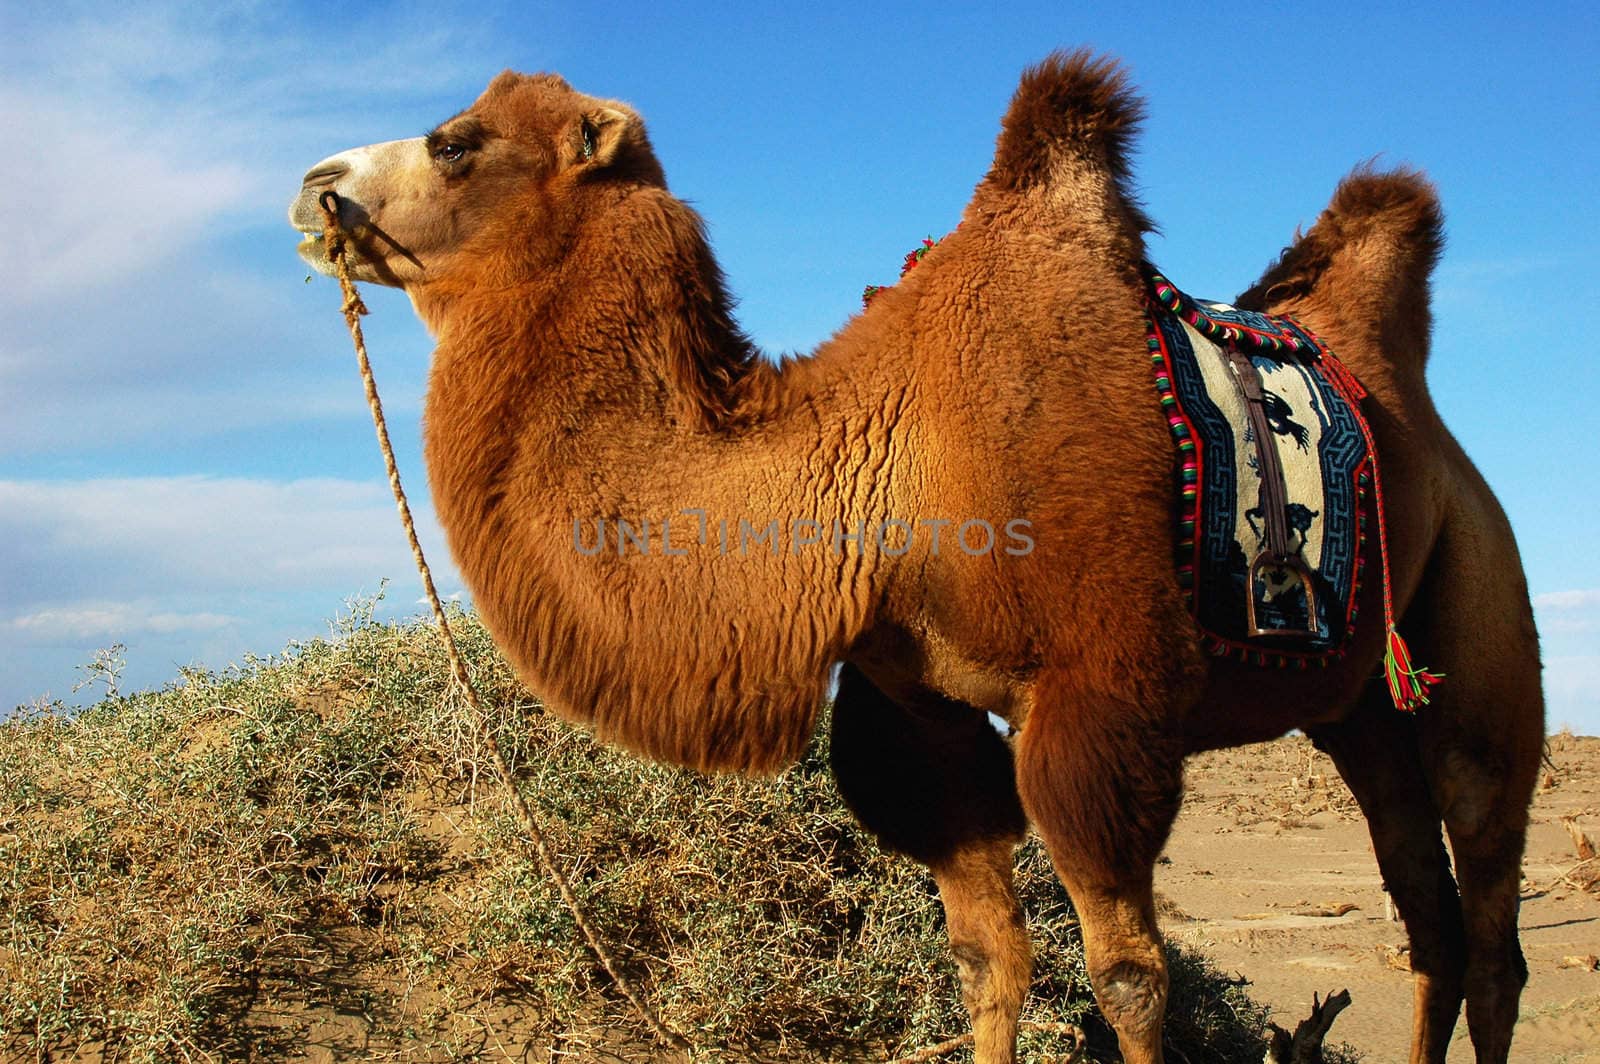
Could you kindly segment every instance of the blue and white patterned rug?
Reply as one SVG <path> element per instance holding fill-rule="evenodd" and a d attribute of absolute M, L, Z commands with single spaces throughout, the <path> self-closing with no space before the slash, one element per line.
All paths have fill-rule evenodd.
<path fill-rule="evenodd" d="M 1198 623 L 1212 638 L 1213 651 L 1267 664 L 1304 666 L 1339 652 L 1354 622 L 1364 543 L 1363 504 L 1371 465 L 1359 415 L 1360 386 L 1320 340 L 1293 320 L 1191 299 L 1149 268 L 1148 344 L 1162 406 L 1178 448 L 1181 500 L 1177 567 Z M 1302 580 L 1284 569 L 1261 570 L 1250 589 L 1249 566 L 1267 544 L 1260 492 L 1261 477 L 1254 436 L 1227 348 L 1245 352 L 1263 382 L 1266 415 L 1283 469 L 1292 546 L 1312 574 L 1315 609 L 1310 613 Z M 1246 593 L 1254 593 L 1259 628 L 1308 631 L 1307 636 L 1248 638 Z"/>

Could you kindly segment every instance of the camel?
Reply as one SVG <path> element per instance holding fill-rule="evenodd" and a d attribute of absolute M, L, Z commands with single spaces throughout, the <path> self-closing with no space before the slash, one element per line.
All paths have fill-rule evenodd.
<path fill-rule="evenodd" d="M 422 138 L 355 148 L 313 166 L 290 210 L 307 262 L 329 272 L 317 201 L 334 192 L 357 279 L 403 288 L 436 343 L 426 397 L 425 454 L 436 510 L 483 621 L 524 681 L 556 711 L 645 756 L 709 771 L 772 772 L 794 760 L 814 730 L 834 669 L 832 764 L 842 795 L 881 842 L 932 869 L 981 1064 L 1011 1062 L 1032 957 L 1012 883 L 1013 849 L 1032 825 L 1080 914 L 1091 986 L 1127 1062 L 1161 1062 L 1167 971 L 1152 898 L 1152 872 L 1180 803 L 1185 755 L 1304 730 L 1333 757 L 1366 814 L 1383 876 L 1407 924 L 1416 979 L 1412 1061 L 1442 1061 L 1463 1002 L 1478 1061 L 1505 1061 L 1526 971 L 1516 934 L 1520 857 L 1544 729 L 1537 642 L 1516 545 L 1497 501 L 1435 412 L 1424 379 L 1431 329 L 1429 287 L 1443 226 L 1435 191 L 1418 172 L 1359 170 L 1237 305 L 1293 315 L 1330 343 L 1371 392 L 1366 408 L 1383 457 L 1394 604 L 1419 658 L 1448 677 L 1418 713 L 1397 712 L 1378 674 L 1385 638 L 1378 624 L 1358 625 L 1344 655 L 1320 669 L 1270 671 L 1206 653 L 1173 573 L 1174 446 L 1151 393 L 1141 271 L 1150 221 L 1132 194 L 1128 156 L 1144 107 L 1115 61 L 1081 52 L 1056 54 L 1024 74 L 960 227 L 810 356 L 770 362 L 740 330 L 699 217 L 669 191 L 639 114 L 626 104 L 581 94 L 556 75 L 499 74 L 472 105 Z M 1009 744 L 987 720 L 991 712 L 1017 730 Z M 1364 613 L 1374 615 L 1378 581 L 1367 582 Z"/>

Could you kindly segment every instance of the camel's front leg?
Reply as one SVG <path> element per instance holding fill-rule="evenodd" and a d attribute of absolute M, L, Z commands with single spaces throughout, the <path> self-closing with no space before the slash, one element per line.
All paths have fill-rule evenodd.
<path fill-rule="evenodd" d="M 1006 839 L 969 844 L 932 867 L 947 917 L 948 932 L 974 1034 L 974 1060 L 983 1064 L 1011 1064 L 1014 1060 L 1019 1016 L 1028 990 L 1031 973 L 1031 951 L 1023 916 L 1013 889 L 1013 841 Z"/>
<path fill-rule="evenodd" d="M 932 868 L 945 909 L 949 936 L 974 1030 L 976 1064 L 1013 1064 L 1019 1017 L 1031 976 L 1031 949 L 1013 885 L 1013 852 L 1026 827 L 1015 789 L 1012 755 L 981 711 L 926 692 L 903 705 L 886 698 L 855 666 L 844 666 L 833 708 L 832 763 L 839 788 L 859 820 L 889 848 L 906 854 Z"/>
<path fill-rule="evenodd" d="M 1153 904 L 1153 869 L 1181 802 L 1182 755 L 1180 742 L 1140 707 L 1113 697 L 1091 697 L 1056 677 L 1042 679 L 1018 745 L 1018 783 L 1024 807 L 1049 848 L 1056 872 L 1071 896 L 1081 922 L 1089 977 L 1102 1013 L 1116 1031 L 1126 1064 L 1162 1064 L 1162 1021 L 1168 994 L 1168 971 Z"/>
<path fill-rule="evenodd" d="M 1081 923 L 1087 968 L 1098 1006 L 1117 1034 L 1124 1061 L 1128 1064 L 1162 1064 L 1162 1025 L 1168 997 L 1168 970 L 1154 912 L 1152 880 L 1149 876 L 1118 883 L 1098 883 L 1091 878 L 1063 872 L 1057 862 L 1058 873 L 1072 898 Z"/>

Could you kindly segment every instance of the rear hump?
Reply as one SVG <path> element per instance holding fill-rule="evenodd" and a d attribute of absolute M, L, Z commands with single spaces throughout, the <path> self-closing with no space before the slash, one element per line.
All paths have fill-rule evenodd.
<path fill-rule="evenodd" d="M 1234 302 L 1243 309 L 1293 313 L 1298 306 L 1314 305 L 1341 319 L 1347 331 L 1377 344 L 1389 357 L 1426 363 L 1431 325 L 1431 276 L 1444 247 L 1443 215 L 1435 187 L 1421 172 L 1404 167 L 1382 173 L 1365 164 L 1341 181 L 1331 201 L 1310 230 L 1299 235 L 1257 282 Z"/>

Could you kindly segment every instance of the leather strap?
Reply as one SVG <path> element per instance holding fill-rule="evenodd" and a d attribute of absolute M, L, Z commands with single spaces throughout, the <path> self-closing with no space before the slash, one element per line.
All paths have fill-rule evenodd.
<path fill-rule="evenodd" d="M 1262 510 L 1267 550 L 1275 562 L 1287 562 L 1296 552 L 1291 549 L 1292 538 L 1287 509 L 1287 491 L 1274 433 L 1266 413 L 1262 378 L 1248 354 L 1230 345 L 1228 351 L 1238 385 L 1245 401 L 1247 415 L 1253 432 L 1260 476 L 1259 504 Z"/>

